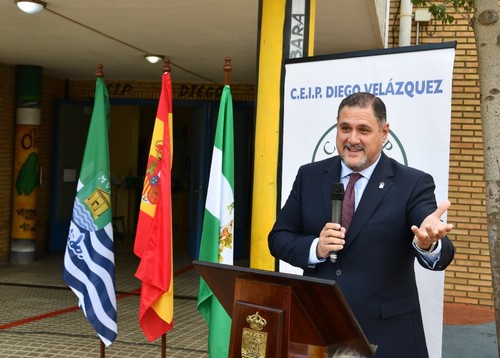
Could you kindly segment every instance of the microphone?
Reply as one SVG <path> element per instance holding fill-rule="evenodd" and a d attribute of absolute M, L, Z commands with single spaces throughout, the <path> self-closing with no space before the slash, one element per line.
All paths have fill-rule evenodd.
<path fill-rule="evenodd" d="M 341 224 L 342 210 L 342 206 L 344 195 L 344 185 L 341 183 L 333 183 L 331 191 L 331 206 L 332 210 L 331 215 L 331 222 Z M 330 261 L 334 264 L 337 260 L 337 251 L 330 251 Z"/>

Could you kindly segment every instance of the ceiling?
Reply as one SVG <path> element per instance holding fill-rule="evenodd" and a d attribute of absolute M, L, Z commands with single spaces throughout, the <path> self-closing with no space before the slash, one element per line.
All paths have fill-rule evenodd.
<path fill-rule="evenodd" d="M 16 7 L 15 0 L 0 1 L 0 63 L 15 65 L 19 64 L 43 66 L 44 72 L 66 79 L 86 79 L 95 77 L 96 64 L 104 64 L 105 79 L 156 81 L 160 79 L 163 63 L 151 64 L 144 60 L 144 53 L 160 54 L 169 58 L 172 64 L 172 77 L 174 81 L 187 81 L 194 82 L 207 81 L 222 82 L 224 77 L 223 66 L 225 56 L 231 56 L 233 68 L 231 82 L 256 83 L 259 0 L 152 0 L 148 1 L 118 0 L 47 0 L 47 8 L 42 12 L 31 15 L 23 13 Z M 383 47 L 383 37 L 374 8 L 384 0 L 316 0 L 315 55 L 328 54 Z"/>

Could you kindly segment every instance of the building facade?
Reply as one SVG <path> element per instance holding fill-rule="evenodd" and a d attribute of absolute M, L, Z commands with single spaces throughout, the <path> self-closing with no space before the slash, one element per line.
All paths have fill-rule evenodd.
<path fill-rule="evenodd" d="M 457 42 L 453 78 L 453 84 L 449 176 L 449 196 L 452 206 L 448 213 L 448 221 L 456 227 L 450 236 L 456 247 L 455 260 L 446 271 L 445 282 L 445 301 L 450 302 L 493 307 L 493 291 L 486 218 L 483 150 L 477 53 L 473 32 L 466 19 L 456 15 L 456 22 L 450 25 L 444 25 L 434 20 L 412 25 L 412 44 L 425 44 L 452 41 Z M 40 162 L 42 166 L 42 182 L 38 189 L 36 254 L 40 256 L 50 252 L 50 219 L 53 206 L 53 171 L 55 118 L 60 100 L 92 101 L 95 81 L 67 80 L 43 73 L 41 107 L 42 118 L 39 132 L 40 148 Z M 12 210 L 15 123 L 16 109 L 15 86 L 15 66 L 0 63 L 0 172 L 0 262 L 8 263 L 10 248 Z M 161 82 L 114 82 L 107 83 L 111 100 L 158 100 Z M 175 74 L 173 74 L 174 83 L 173 94 L 175 103 L 201 101 L 217 103 L 218 91 L 222 84 L 190 83 L 175 83 Z M 390 1 L 390 10 L 388 47 L 398 46 L 400 1 Z M 255 87 L 251 84 L 232 84 L 233 100 L 251 103 L 256 102 Z M 174 102 L 174 117 L 176 109 Z"/>

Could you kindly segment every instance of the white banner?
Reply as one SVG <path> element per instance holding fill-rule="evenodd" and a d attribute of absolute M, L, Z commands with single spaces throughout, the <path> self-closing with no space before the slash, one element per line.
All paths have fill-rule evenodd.
<path fill-rule="evenodd" d="M 439 204 L 448 197 L 448 186 L 452 79 L 455 48 L 454 43 L 437 44 L 368 52 L 352 53 L 343 55 L 295 60 L 287 64 L 283 97 L 284 109 L 282 141 L 281 206 L 283 206 L 289 194 L 299 166 L 336 155 L 336 120 L 338 106 L 343 98 L 354 92 L 371 92 L 383 100 L 387 108 L 387 119 L 390 124 L 390 133 L 383 152 L 401 163 L 424 171 L 432 175 L 436 184 L 436 197 Z M 444 290 L 444 273 L 425 270 L 416 263 L 415 267 L 426 336 L 430 357 L 441 357 Z M 299 269 L 280 261 L 280 272 L 302 273 Z"/>

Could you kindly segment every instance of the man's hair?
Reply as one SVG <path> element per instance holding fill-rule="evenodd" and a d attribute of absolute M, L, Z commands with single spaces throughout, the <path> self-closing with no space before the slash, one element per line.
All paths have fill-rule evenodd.
<path fill-rule="evenodd" d="M 331 356 L 333 358 L 362 358 L 365 356 L 362 356 L 358 353 L 350 350 L 348 349 L 343 348 L 341 349 L 335 350 Z"/>
<path fill-rule="evenodd" d="M 337 119 L 341 111 L 344 107 L 353 107 L 364 108 L 371 107 L 380 125 L 385 124 L 387 118 L 386 115 L 386 107 L 383 101 L 378 97 L 370 93 L 366 92 L 359 92 L 350 95 L 342 100 L 343 101 L 339 104 Z"/>

